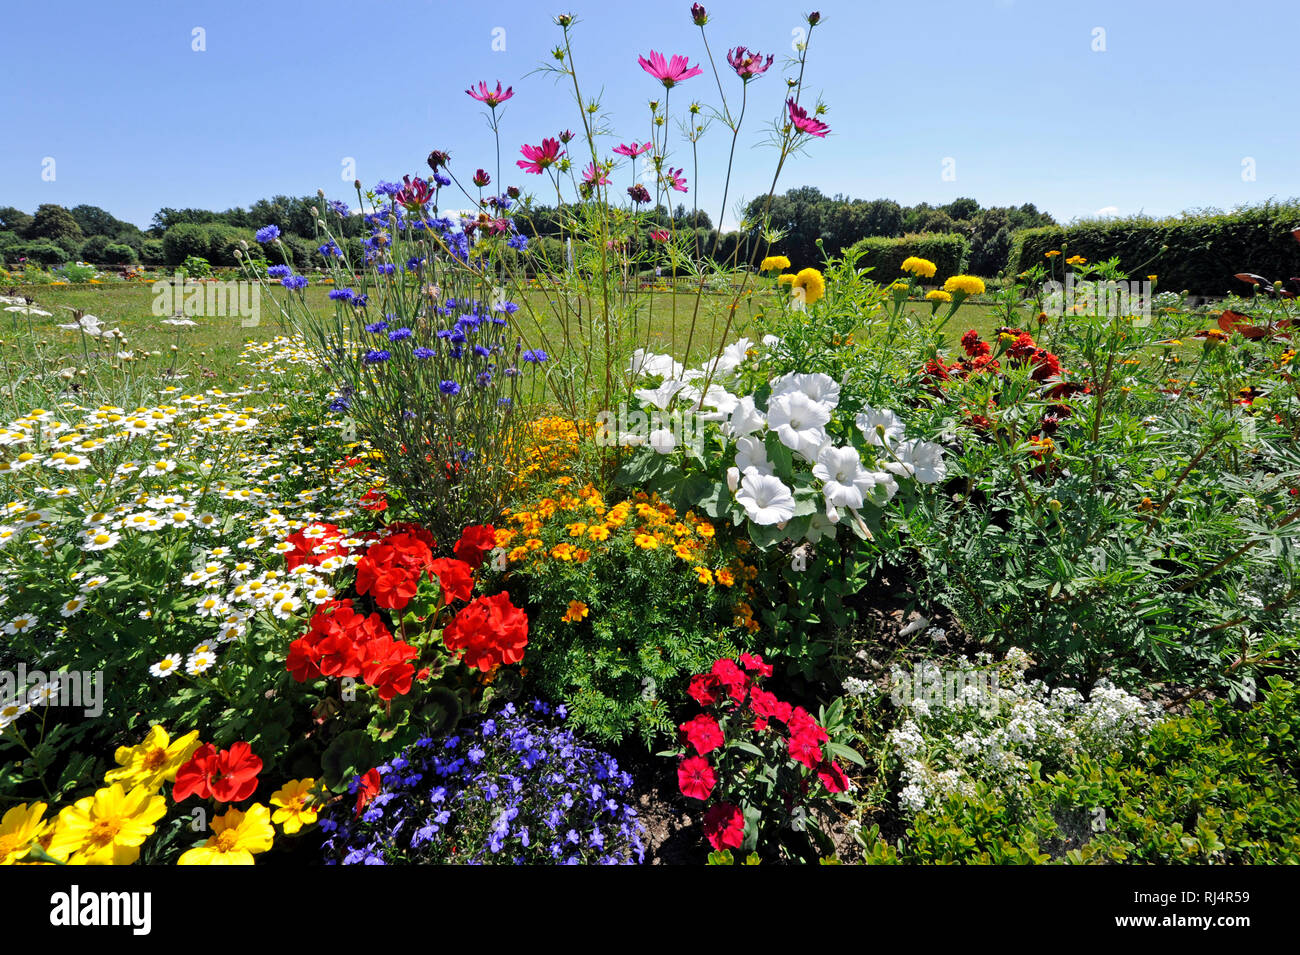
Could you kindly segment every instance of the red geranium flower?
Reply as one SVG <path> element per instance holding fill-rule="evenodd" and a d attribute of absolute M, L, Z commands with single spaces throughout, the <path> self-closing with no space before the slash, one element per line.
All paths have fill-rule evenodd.
<path fill-rule="evenodd" d="M 445 558 L 438 558 L 432 562 L 432 572 L 437 578 L 442 589 L 444 604 L 449 604 L 454 600 L 468 601 L 471 597 L 473 586 L 472 571 L 470 565 L 461 560 Z"/>
<path fill-rule="evenodd" d="M 725 848 L 740 848 L 744 840 L 744 819 L 740 808 L 730 803 L 721 803 L 709 809 L 704 818 L 703 829 L 708 840 L 715 850 L 721 851 Z"/>
<path fill-rule="evenodd" d="M 678 768 L 679 787 L 682 793 L 692 799 L 707 800 L 712 792 L 716 780 L 713 768 L 707 760 L 699 756 L 684 758 Z"/>
<path fill-rule="evenodd" d="M 479 568 L 485 556 L 496 546 L 495 528 L 492 524 L 466 527 L 462 532 L 461 539 L 453 548 L 454 555 L 472 568 Z"/>
<path fill-rule="evenodd" d="M 262 760 L 253 753 L 248 742 L 235 742 L 228 750 L 219 751 L 211 744 L 206 744 L 198 749 L 187 763 L 178 770 L 172 798 L 178 802 L 193 794 L 223 802 L 239 802 L 251 796 L 257 787 L 257 776 L 263 766 Z"/>
<path fill-rule="evenodd" d="M 388 505 L 386 498 L 382 491 L 376 489 L 372 489 L 364 494 L 359 500 L 359 506 L 367 510 L 378 513 L 387 509 Z"/>
<path fill-rule="evenodd" d="M 382 779 L 377 769 L 372 769 L 360 778 L 355 809 L 355 815 L 359 817 L 363 809 L 380 791 Z"/>
<path fill-rule="evenodd" d="M 464 651 L 463 659 L 466 665 L 486 672 L 503 663 L 517 663 L 522 659 L 528 636 L 528 619 L 526 613 L 512 605 L 508 593 L 502 592 L 490 597 L 479 597 L 461 610 L 443 632 L 444 641 L 449 651 Z"/>
<path fill-rule="evenodd" d="M 702 714 L 687 722 L 682 724 L 679 728 L 684 737 L 695 749 L 698 754 L 703 756 L 723 745 L 725 739 L 718 722 L 715 718 L 706 714 Z"/>

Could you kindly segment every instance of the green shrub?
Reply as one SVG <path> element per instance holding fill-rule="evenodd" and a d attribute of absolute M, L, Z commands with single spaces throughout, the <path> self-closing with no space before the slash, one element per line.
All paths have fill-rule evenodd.
<path fill-rule="evenodd" d="M 1278 204 L 1268 203 L 1227 213 L 1188 214 L 1163 220 L 1141 217 L 1086 222 L 1067 227 L 1049 227 L 1017 231 L 1013 237 L 1008 269 L 1016 274 L 1046 262 L 1046 252 L 1066 248 L 1066 255 L 1081 255 L 1094 262 L 1118 257 L 1121 269 L 1137 280 L 1155 273 L 1159 288 L 1214 296 L 1245 292 L 1249 288 L 1232 276 L 1247 271 L 1282 280 L 1300 273 L 1300 245 L 1289 233 L 1300 225 L 1300 200 Z"/>
<path fill-rule="evenodd" d="M 1300 862 L 1300 715 L 1295 684 L 1275 678 L 1261 701 L 1245 712 L 1224 701 L 1192 705 L 1187 715 L 1161 722 L 1132 757 L 1115 754 L 1099 761 L 1083 755 L 1072 769 L 1035 782 L 1018 800 L 980 785 L 974 795 L 953 795 L 940 809 L 919 814 L 897 846 L 882 840 L 878 828 L 862 833 L 869 863 L 956 863 L 1117 862 L 1151 864 L 1264 864 Z"/>
<path fill-rule="evenodd" d="M 121 265 L 132 264 L 138 261 L 137 253 L 131 246 L 124 243 L 111 243 L 104 250 L 104 263 L 112 265 Z"/>
<path fill-rule="evenodd" d="M 205 226 L 193 223 L 181 223 L 167 230 L 162 239 L 164 263 L 169 266 L 178 266 L 191 256 L 207 257 L 210 236 Z"/>
<path fill-rule="evenodd" d="M 156 239 L 147 239 L 142 243 L 141 260 L 145 265 L 154 266 L 162 265 L 166 262 L 164 247 L 162 240 Z"/>
<path fill-rule="evenodd" d="M 94 264 L 104 264 L 109 261 L 106 257 L 106 249 L 115 242 L 112 237 L 105 235 L 93 235 L 81 245 L 79 253 L 81 260 Z"/>
<path fill-rule="evenodd" d="M 36 241 L 28 242 L 14 248 L 8 255 L 15 259 L 24 257 L 31 261 L 44 266 L 59 266 L 73 258 L 63 247 L 51 241 L 42 239 Z"/>
<path fill-rule="evenodd" d="M 962 235 L 950 234 L 910 235 L 897 238 L 869 237 L 859 240 L 846 251 L 860 252 L 859 267 L 871 267 L 870 279 L 887 285 L 901 276 L 901 264 L 906 258 L 914 256 L 934 262 L 938 270 L 933 280 L 935 284 L 942 284 L 943 278 L 963 272 L 970 245 Z"/>

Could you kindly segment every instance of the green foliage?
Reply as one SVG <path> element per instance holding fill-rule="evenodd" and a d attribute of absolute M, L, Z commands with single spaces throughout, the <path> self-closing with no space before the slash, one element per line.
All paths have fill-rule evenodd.
<path fill-rule="evenodd" d="M 57 243 L 47 240 L 26 242 L 13 248 L 6 253 L 7 258 L 16 259 L 24 257 L 33 262 L 46 266 L 57 266 L 69 261 L 72 257 L 68 251 Z"/>
<path fill-rule="evenodd" d="M 1238 272 L 1254 272 L 1273 280 L 1283 280 L 1300 273 L 1300 247 L 1290 233 L 1300 225 L 1300 200 L 1243 207 L 1230 212 L 1207 211 L 1163 219 L 1142 217 L 1088 221 L 1065 227 L 1034 228 L 1014 233 L 1008 268 L 1014 274 L 1045 263 L 1045 252 L 1064 249 L 1066 256 L 1079 254 L 1094 262 L 1118 257 L 1120 268 L 1140 278 L 1148 274 L 1157 274 L 1160 288 L 1213 296 L 1244 292 L 1249 288 L 1232 277 Z"/>
<path fill-rule="evenodd" d="M 112 265 L 119 265 L 134 264 L 139 260 L 136 250 L 131 246 L 123 243 L 110 243 L 104 250 L 104 263 Z"/>
<path fill-rule="evenodd" d="M 81 246 L 79 254 L 82 260 L 93 264 L 107 264 L 106 251 L 109 245 L 113 244 L 113 238 L 107 235 L 96 234 L 89 237 Z"/>
<path fill-rule="evenodd" d="M 45 239 L 60 245 L 67 249 L 65 242 L 73 242 L 73 249 L 67 250 L 72 252 L 79 247 L 84 237 L 81 229 L 74 217 L 66 208 L 56 204 L 42 204 L 37 210 L 31 222 L 26 228 L 24 235 L 29 240 Z"/>
<path fill-rule="evenodd" d="M 963 273 L 970 246 L 963 236 L 955 234 L 911 235 L 896 238 L 869 237 L 861 239 L 845 250 L 859 256 L 858 266 L 872 268 L 871 278 L 886 285 L 901 277 L 900 266 L 906 258 L 914 256 L 934 262 L 938 270 L 933 281 L 940 285 L 945 277 Z"/>
<path fill-rule="evenodd" d="M 1161 722 L 1134 755 L 1079 759 L 1073 767 L 1036 782 L 1015 799 L 981 784 L 973 795 L 953 795 L 940 809 L 920 814 L 897 845 L 884 841 L 877 826 L 860 834 L 869 863 L 1002 863 L 1275 864 L 1300 862 L 1300 715 L 1295 684 L 1275 678 L 1257 704 L 1244 711 L 1225 701 L 1192 704 L 1187 714 Z"/>

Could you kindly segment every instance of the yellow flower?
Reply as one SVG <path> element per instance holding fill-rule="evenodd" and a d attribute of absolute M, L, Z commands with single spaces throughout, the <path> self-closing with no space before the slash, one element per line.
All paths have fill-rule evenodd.
<path fill-rule="evenodd" d="M 1059 250 L 1053 250 L 1045 253 L 1045 257 L 1050 258 L 1056 257 L 1062 254 Z"/>
<path fill-rule="evenodd" d="M 144 786 L 153 791 L 160 789 L 164 782 L 174 781 L 178 770 L 190 757 L 199 746 L 198 731 L 192 731 L 172 743 L 167 732 L 161 725 L 155 724 L 149 730 L 143 742 L 134 747 L 118 747 L 115 756 L 118 767 L 107 771 L 104 778 L 107 783 L 120 783 L 125 787 Z"/>
<path fill-rule="evenodd" d="M 949 292 L 941 290 L 932 290 L 926 293 L 925 298 L 930 301 L 939 302 L 950 302 L 952 297 Z"/>
<path fill-rule="evenodd" d="M 607 540 L 610 535 L 610 529 L 606 526 L 602 524 L 591 526 L 587 532 L 587 536 L 591 539 L 599 542 Z"/>
<path fill-rule="evenodd" d="M 214 834 L 204 845 L 186 852 L 178 859 L 177 865 L 254 865 L 253 855 L 267 851 L 273 846 L 274 830 L 269 809 L 261 804 L 254 804 L 245 812 L 232 808 L 223 815 L 214 818 L 211 823 Z"/>
<path fill-rule="evenodd" d="M 790 268 L 790 260 L 783 255 L 765 257 L 762 261 L 760 267 L 760 272 L 768 272 L 777 271 Z"/>
<path fill-rule="evenodd" d="M 715 531 L 711 524 L 705 523 L 696 524 L 696 532 L 702 537 L 707 539 L 714 537 Z"/>
<path fill-rule="evenodd" d="M 802 299 L 805 305 L 813 304 L 822 298 L 825 292 L 825 282 L 823 276 L 818 270 L 811 268 L 805 268 L 796 274 L 792 282 L 792 294 L 800 294 L 795 290 L 802 290 Z"/>
<path fill-rule="evenodd" d="M 727 587 L 733 586 L 735 581 L 733 573 L 729 570 L 724 568 L 716 571 L 715 576 L 718 584 Z"/>
<path fill-rule="evenodd" d="M 31 844 L 39 838 L 46 826 L 40 821 L 48 804 L 40 802 L 29 804 L 23 803 L 10 808 L 0 820 L 0 865 L 10 865 L 16 863 L 25 856 Z"/>
<path fill-rule="evenodd" d="M 945 282 L 943 289 L 950 293 L 960 292 L 966 295 L 982 294 L 985 290 L 985 286 L 982 280 L 978 277 L 963 275 L 949 277 Z"/>
<path fill-rule="evenodd" d="M 271 818 L 272 822 L 281 825 L 285 834 L 290 835 L 297 834 L 304 826 L 316 823 L 318 812 L 316 797 L 316 781 L 313 777 L 299 780 L 291 780 L 270 796 L 270 804 L 277 808 Z"/>
<path fill-rule="evenodd" d="M 778 283 L 782 285 L 792 285 L 795 280 L 796 276 L 794 273 L 787 273 L 778 276 Z"/>
<path fill-rule="evenodd" d="M 694 569 L 701 584 L 709 585 L 713 584 L 714 580 L 712 570 L 703 566 L 696 566 Z"/>
<path fill-rule="evenodd" d="M 573 547 L 566 542 L 562 542 L 551 549 L 550 556 L 559 560 L 568 561 L 572 560 Z"/>
<path fill-rule="evenodd" d="M 131 865 L 139 858 L 141 844 L 155 831 L 155 824 L 166 812 L 166 799 L 143 786 L 137 786 L 126 792 L 120 784 L 114 783 L 62 810 L 58 816 L 48 853 L 58 860 L 72 864 Z"/>
<path fill-rule="evenodd" d="M 634 542 L 638 548 L 649 550 L 656 549 L 660 546 L 658 539 L 652 535 L 640 533 L 634 536 Z"/>
<path fill-rule="evenodd" d="M 901 268 L 902 271 L 912 273 L 920 277 L 929 278 L 935 275 L 937 271 L 937 267 L 933 262 L 919 257 L 910 256 L 903 261 Z"/>
<path fill-rule="evenodd" d="M 587 617 L 589 612 L 589 608 L 583 601 L 571 600 L 566 611 L 561 621 L 568 623 L 575 623 Z"/>
<path fill-rule="evenodd" d="M 1084 257 L 1079 255 L 1075 255 L 1069 257 L 1065 260 L 1067 264 L 1074 265 L 1079 265 L 1086 264 L 1088 260 Z"/>

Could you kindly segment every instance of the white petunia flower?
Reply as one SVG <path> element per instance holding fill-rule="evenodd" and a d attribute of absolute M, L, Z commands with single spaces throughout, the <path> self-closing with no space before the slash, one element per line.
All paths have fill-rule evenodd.
<path fill-rule="evenodd" d="M 770 525 L 781 524 L 792 519 L 795 503 L 792 491 L 778 477 L 760 474 L 755 468 L 744 472 L 736 499 L 745 509 L 750 520 L 759 525 Z"/>

